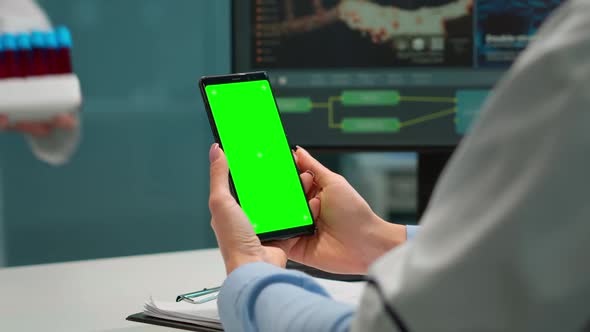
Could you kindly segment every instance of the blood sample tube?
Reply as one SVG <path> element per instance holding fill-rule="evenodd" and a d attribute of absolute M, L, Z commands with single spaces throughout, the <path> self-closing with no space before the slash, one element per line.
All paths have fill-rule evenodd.
<path fill-rule="evenodd" d="M 2 79 L 6 77 L 7 75 L 6 63 L 5 59 L 4 48 L 3 36 L 4 35 L 0 34 L 0 79 Z"/>
<path fill-rule="evenodd" d="M 31 42 L 33 59 L 32 62 L 32 71 L 31 75 L 37 76 L 46 75 L 50 72 L 49 71 L 47 60 L 47 50 L 46 46 L 45 39 L 43 32 L 37 31 L 33 31 L 31 35 Z"/>
<path fill-rule="evenodd" d="M 4 49 L 4 57 L 5 61 L 6 71 L 7 72 L 6 77 L 16 77 L 20 76 L 20 70 L 18 62 L 16 38 L 13 34 L 5 34 L 3 39 Z"/>
<path fill-rule="evenodd" d="M 57 40 L 58 49 L 57 47 L 57 57 L 58 73 L 73 73 L 71 58 L 72 39 L 71 34 L 68 28 L 64 26 L 58 26 L 55 31 Z"/>
<path fill-rule="evenodd" d="M 55 34 L 52 30 L 51 32 L 45 32 L 44 37 L 46 45 L 46 57 L 48 68 L 49 74 L 54 74 L 58 73 L 57 56 L 57 39 Z"/>
<path fill-rule="evenodd" d="M 23 77 L 30 76 L 32 72 L 32 52 L 30 36 L 27 34 L 17 34 L 16 39 L 18 52 L 18 56 L 20 71 L 20 75 Z"/>

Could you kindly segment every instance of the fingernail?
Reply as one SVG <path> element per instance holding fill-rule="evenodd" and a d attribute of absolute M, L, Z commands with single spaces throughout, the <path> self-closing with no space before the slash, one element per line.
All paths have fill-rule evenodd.
<path fill-rule="evenodd" d="M 210 162 L 212 162 L 216 160 L 219 156 L 219 145 L 218 143 L 214 143 L 211 147 L 210 149 L 209 156 Z"/>
<path fill-rule="evenodd" d="M 304 148 L 298 145 L 296 145 L 296 149 L 299 150 L 300 149 L 305 152 L 307 152 Z"/>
<path fill-rule="evenodd" d="M 310 170 L 306 170 L 305 173 L 307 173 L 311 175 L 313 177 L 311 178 L 315 178 L 315 174 L 314 172 Z"/>

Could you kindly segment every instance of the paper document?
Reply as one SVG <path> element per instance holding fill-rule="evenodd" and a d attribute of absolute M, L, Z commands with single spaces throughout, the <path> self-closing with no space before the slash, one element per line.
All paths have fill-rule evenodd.
<path fill-rule="evenodd" d="M 214 329 L 223 330 L 219 317 L 217 309 L 217 302 L 216 300 L 200 304 L 193 304 L 186 302 L 163 301 L 150 298 L 144 307 L 144 314 L 155 317 L 169 320 L 183 322 Z M 362 292 L 366 282 L 345 282 L 314 278 L 317 282 L 325 288 L 334 300 L 355 305 L 359 303 Z"/>

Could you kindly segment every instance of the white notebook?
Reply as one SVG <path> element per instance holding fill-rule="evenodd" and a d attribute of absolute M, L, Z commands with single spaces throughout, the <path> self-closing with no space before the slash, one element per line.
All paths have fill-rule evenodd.
<path fill-rule="evenodd" d="M 222 326 L 219 319 L 216 301 L 210 301 L 203 304 L 193 304 L 185 302 L 164 301 L 151 298 L 144 306 L 144 314 L 155 317 L 175 321 L 179 321 L 222 331 Z M 364 282 L 345 282 L 314 278 L 317 282 L 325 288 L 336 301 L 357 305 L 360 300 L 360 297 L 365 284 Z"/>

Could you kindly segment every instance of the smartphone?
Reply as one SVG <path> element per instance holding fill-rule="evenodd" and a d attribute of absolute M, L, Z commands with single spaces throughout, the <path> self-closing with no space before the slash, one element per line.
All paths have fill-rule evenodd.
<path fill-rule="evenodd" d="M 215 140 L 223 150 L 227 158 L 230 172 L 230 185 L 233 194 L 252 224 L 254 231 L 262 241 L 282 239 L 314 233 L 315 226 L 294 159 L 284 129 L 266 71 L 218 76 L 201 77 L 199 85 Z"/>

